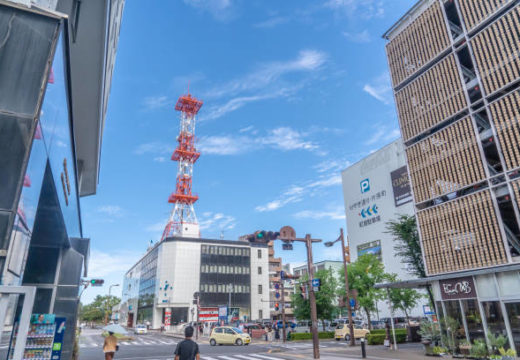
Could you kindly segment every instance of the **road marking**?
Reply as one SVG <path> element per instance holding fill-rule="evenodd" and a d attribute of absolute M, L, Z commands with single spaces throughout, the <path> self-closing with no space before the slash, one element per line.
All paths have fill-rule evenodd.
<path fill-rule="evenodd" d="M 228 360 L 236 360 L 235 358 L 227 356 L 218 356 L 218 358 Z"/>
<path fill-rule="evenodd" d="M 123 345 L 131 345 L 131 343 L 125 341 L 125 342 L 120 343 Z"/>
<path fill-rule="evenodd" d="M 250 356 L 257 357 L 270 360 L 280 360 L 280 358 L 271 357 L 269 356 L 258 354 L 249 354 Z"/>
<path fill-rule="evenodd" d="M 217 360 L 217 359 L 212 357 L 206 356 L 201 356 L 201 359 L 208 360 Z"/>

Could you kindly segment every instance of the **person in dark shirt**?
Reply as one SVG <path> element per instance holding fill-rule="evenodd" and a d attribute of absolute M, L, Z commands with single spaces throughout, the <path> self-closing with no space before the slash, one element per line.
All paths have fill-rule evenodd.
<path fill-rule="evenodd" d="M 174 353 L 175 355 L 175 360 L 200 360 L 200 356 L 198 344 L 191 340 L 195 329 L 191 326 L 187 326 L 185 329 L 185 340 L 178 343 Z"/>

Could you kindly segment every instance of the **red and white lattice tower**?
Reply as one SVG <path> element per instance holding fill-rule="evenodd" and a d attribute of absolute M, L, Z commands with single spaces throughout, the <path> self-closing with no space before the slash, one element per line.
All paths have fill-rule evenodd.
<path fill-rule="evenodd" d="M 193 204 L 198 200 L 198 196 L 192 193 L 192 186 L 193 166 L 201 154 L 195 150 L 195 133 L 196 116 L 203 103 L 203 102 L 188 94 L 180 97 L 176 103 L 175 110 L 180 111 L 180 132 L 177 139 L 178 145 L 173 154 L 171 159 L 178 162 L 178 172 L 176 182 L 176 191 L 170 195 L 168 202 L 174 204 L 169 220 L 166 226 L 161 241 L 170 236 L 193 237 L 200 237 L 199 227 Z"/>

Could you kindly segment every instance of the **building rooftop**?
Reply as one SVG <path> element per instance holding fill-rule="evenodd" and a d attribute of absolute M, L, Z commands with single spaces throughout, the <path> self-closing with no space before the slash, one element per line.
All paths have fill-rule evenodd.
<path fill-rule="evenodd" d="M 410 24 L 410 22 L 423 12 L 423 10 L 436 0 L 419 0 L 395 23 L 381 36 L 386 40 L 390 40 L 394 37 L 403 29 Z"/>

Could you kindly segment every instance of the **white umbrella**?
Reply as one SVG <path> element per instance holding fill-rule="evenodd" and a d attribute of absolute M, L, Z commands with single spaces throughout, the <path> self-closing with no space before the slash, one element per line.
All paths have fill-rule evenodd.
<path fill-rule="evenodd" d="M 111 324 L 106 326 L 102 329 L 108 332 L 123 334 L 128 334 L 127 330 L 120 325 L 118 324 Z"/>

